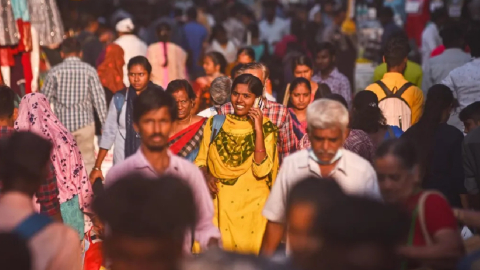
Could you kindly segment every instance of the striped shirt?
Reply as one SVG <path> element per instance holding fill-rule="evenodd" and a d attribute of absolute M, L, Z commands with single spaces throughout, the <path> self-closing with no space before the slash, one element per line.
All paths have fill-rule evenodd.
<path fill-rule="evenodd" d="M 42 91 L 54 107 L 54 112 L 65 127 L 71 132 L 76 131 L 90 124 L 94 123 L 94 117 L 93 108 L 97 110 L 100 121 L 103 125 L 105 121 L 107 109 L 105 95 L 104 91 L 95 69 L 89 65 L 83 62 L 77 57 L 68 57 L 61 63 L 50 70 L 46 78 Z"/>

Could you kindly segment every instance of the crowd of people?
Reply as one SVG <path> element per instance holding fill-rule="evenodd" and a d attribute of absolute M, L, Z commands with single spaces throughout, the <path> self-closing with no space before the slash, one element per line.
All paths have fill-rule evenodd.
<path fill-rule="evenodd" d="M 115 21 L 116 34 L 90 14 L 80 15 L 82 30 L 64 39 L 57 52 L 63 60 L 48 70 L 38 91 L 22 95 L 0 81 L 0 266 L 13 270 L 102 269 L 122 270 L 129 269 L 287 269 L 310 270 L 478 269 L 480 253 L 476 232 L 480 229 L 480 64 L 480 23 L 472 20 L 453 20 L 444 7 L 434 9 L 419 41 L 422 58 L 419 64 L 410 59 L 413 49 L 409 24 L 404 29 L 395 21 L 392 7 L 377 8 L 382 28 L 380 62 L 370 83 L 363 91 L 356 91 L 354 78 L 357 36 L 348 26 L 347 7 L 335 1 L 318 1 L 309 14 L 305 6 L 293 5 L 287 10 L 274 0 L 265 0 L 257 23 L 250 5 L 235 1 L 214 6 L 227 14 L 212 16 L 203 5 L 172 9 L 140 33 L 129 15 Z M 113 150 L 113 167 L 104 172 L 105 158 Z"/>

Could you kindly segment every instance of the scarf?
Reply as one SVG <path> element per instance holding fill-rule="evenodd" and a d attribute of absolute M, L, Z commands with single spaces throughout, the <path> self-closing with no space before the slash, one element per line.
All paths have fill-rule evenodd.
<path fill-rule="evenodd" d="M 102 86 L 108 89 L 113 93 L 114 93 L 125 88 L 123 81 L 124 53 L 123 49 L 119 45 L 112 43 L 106 48 L 105 53 L 105 57 L 101 64 L 98 67 L 98 75 L 100 79 Z"/>
<path fill-rule="evenodd" d="M 125 115 L 126 119 L 125 121 L 126 125 L 125 151 L 125 159 L 134 154 L 138 149 L 141 143 L 140 135 L 134 130 L 133 125 L 133 105 L 134 101 L 137 97 L 136 90 L 131 86 L 127 88 L 126 99 L 126 111 Z M 160 91 L 165 91 L 162 87 L 155 84 L 149 81 L 147 88 L 152 88 L 156 89 Z"/>
<path fill-rule="evenodd" d="M 126 127 L 125 150 L 125 159 L 134 154 L 138 149 L 141 143 L 140 139 L 140 135 L 134 130 L 133 123 L 133 103 L 137 96 L 136 90 L 130 86 L 126 93 L 126 111 L 125 115 L 126 119 L 125 118 Z"/>
<path fill-rule="evenodd" d="M 299 121 L 294 112 L 290 107 L 289 110 L 288 108 L 292 120 L 292 124 L 294 133 L 297 139 L 297 141 L 300 141 L 306 133 L 306 125 L 307 127 L 306 121 L 302 122 Z"/>
<path fill-rule="evenodd" d="M 52 111 L 49 103 L 44 95 L 39 93 L 32 93 L 24 96 L 20 104 L 18 117 L 15 123 L 15 129 L 18 131 L 29 131 L 37 134 L 49 140 L 53 145 L 51 156 L 51 160 L 54 166 L 59 194 L 59 202 L 63 203 L 78 195 L 80 209 L 83 211 L 88 210 L 93 195 L 91 186 L 85 166 L 80 152 L 76 142 L 72 134 L 65 128 Z"/>

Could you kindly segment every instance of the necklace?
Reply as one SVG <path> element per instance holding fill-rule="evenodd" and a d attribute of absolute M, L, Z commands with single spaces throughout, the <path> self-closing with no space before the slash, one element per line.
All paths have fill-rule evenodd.
<path fill-rule="evenodd" d="M 190 126 L 192 121 L 192 115 L 190 115 L 189 123 L 188 126 Z M 173 135 L 178 133 L 180 131 L 176 130 L 179 128 L 177 126 L 174 131 L 174 134 Z"/>

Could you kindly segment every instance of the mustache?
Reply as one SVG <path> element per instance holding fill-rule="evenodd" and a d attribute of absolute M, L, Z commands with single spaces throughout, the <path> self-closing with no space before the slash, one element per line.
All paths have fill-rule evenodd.
<path fill-rule="evenodd" d="M 150 136 L 149 135 L 149 139 L 153 139 L 157 137 L 162 138 L 166 138 L 166 136 L 162 134 L 158 133 L 154 134 Z"/>

